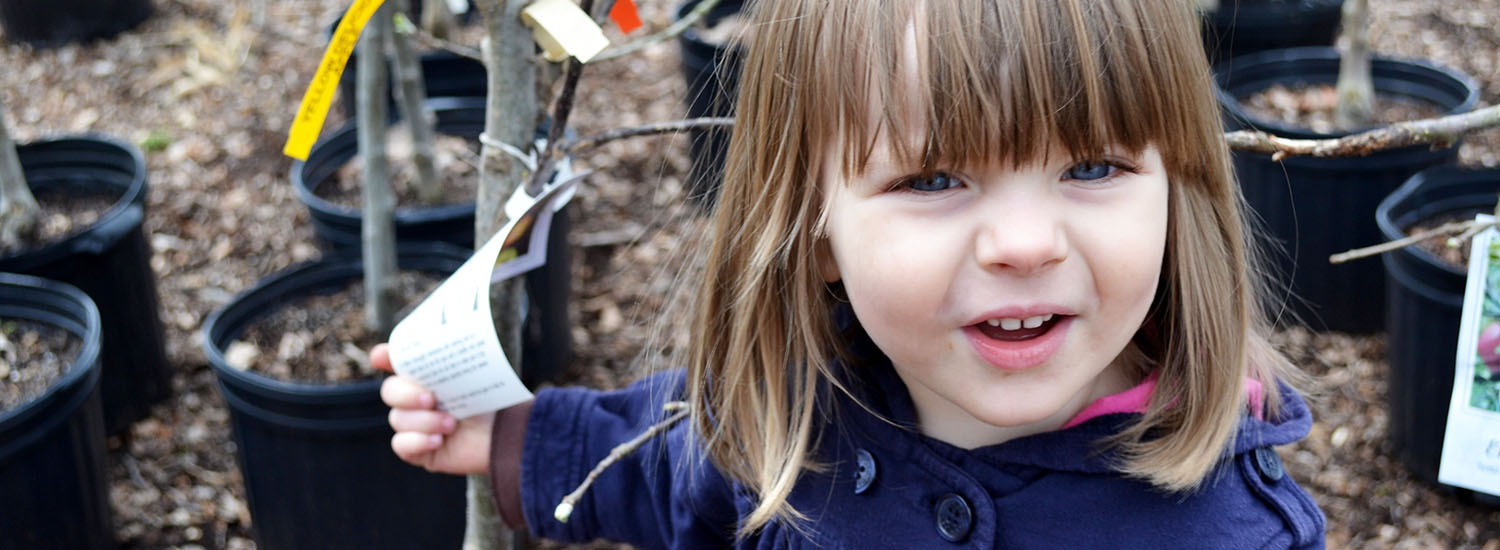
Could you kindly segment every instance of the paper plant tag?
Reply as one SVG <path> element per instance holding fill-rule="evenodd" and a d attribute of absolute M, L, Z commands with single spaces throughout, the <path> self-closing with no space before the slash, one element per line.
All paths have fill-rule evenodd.
<path fill-rule="evenodd" d="M 459 15 L 461 15 L 468 12 L 469 6 L 469 0 L 446 0 L 447 5 L 452 13 Z"/>
<path fill-rule="evenodd" d="M 1489 227 L 1473 238 L 1458 338 L 1453 387 L 1439 470 L 1439 482 L 1500 496 L 1500 237 L 1495 228 Z M 1480 215 L 1475 219 L 1492 224 L 1492 215 Z"/>
<path fill-rule="evenodd" d="M 439 407 L 460 419 L 496 410 L 530 399 L 532 394 L 523 386 L 501 348 L 490 313 L 489 290 L 491 283 L 516 276 L 545 263 L 546 240 L 552 216 L 571 196 L 577 182 L 588 174 L 572 175 L 560 170 L 554 182 L 533 198 L 520 187 L 505 206 L 510 221 L 393 329 L 389 343 L 392 363 L 396 373 L 413 378 L 436 395 Z"/>
<path fill-rule="evenodd" d="M 337 26 L 315 74 L 304 95 L 283 150 L 284 155 L 305 161 L 321 130 L 341 75 L 364 27 L 382 4 L 384 0 L 356 0 L 345 13 Z"/>
<path fill-rule="evenodd" d="M 523 23 L 533 30 L 534 39 L 544 50 L 546 60 L 557 62 L 572 56 L 585 64 L 610 44 L 602 30 L 579 6 L 570 0 L 538 0 L 522 10 Z"/>

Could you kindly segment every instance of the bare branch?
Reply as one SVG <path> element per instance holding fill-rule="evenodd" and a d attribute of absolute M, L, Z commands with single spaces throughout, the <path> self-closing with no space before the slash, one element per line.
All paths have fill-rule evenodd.
<path fill-rule="evenodd" d="M 565 153 L 569 155 L 577 154 L 603 145 L 609 142 L 621 139 L 699 129 L 729 128 L 733 126 L 734 119 L 730 117 L 705 117 L 692 119 L 651 123 L 639 126 L 613 129 L 570 141 L 565 146 Z"/>
<path fill-rule="evenodd" d="M 423 28 L 416 28 L 411 36 L 425 47 L 444 50 L 460 56 L 482 62 L 482 53 L 479 49 L 435 36 Z"/>
<path fill-rule="evenodd" d="M 1439 148 L 1450 146 L 1468 133 L 1500 124 L 1500 104 L 1466 113 L 1431 119 L 1403 122 L 1338 138 L 1315 140 L 1282 138 L 1260 131 L 1243 130 L 1226 133 L 1225 137 L 1232 149 L 1269 154 L 1277 161 L 1289 156 L 1335 157 L 1364 156 L 1383 150 L 1427 143 Z"/>
<path fill-rule="evenodd" d="M 1493 224 L 1484 224 L 1470 220 L 1471 221 L 1450 222 L 1439 227 L 1400 239 L 1380 244 L 1344 252 L 1330 256 L 1329 261 L 1333 264 L 1340 264 L 1353 260 L 1373 256 L 1406 247 L 1434 237 L 1464 233 L 1476 225 L 1481 228 Z"/>
<path fill-rule="evenodd" d="M 646 442 L 668 429 L 677 422 L 688 416 L 689 412 L 685 402 L 673 401 L 665 404 L 665 410 L 676 410 L 671 416 L 651 426 L 645 431 L 634 438 L 618 445 L 588 473 L 583 482 L 572 492 L 565 496 L 554 510 L 554 518 L 562 523 L 566 523 L 577 503 L 591 486 L 600 474 L 614 464 L 637 450 Z"/>
<path fill-rule="evenodd" d="M 24 177 L 15 146 L 5 122 L 4 105 L 0 102 L 0 244 L 18 246 L 22 236 L 30 233 L 36 225 L 39 207 Z"/>
<path fill-rule="evenodd" d="M 710 11 L 719 4 L 720 0 L 701 0 L 690 12 L 659 32 L 607 49 L 594 57 L 592 61 L 596 62 L 618 58 L 681 35 L 687 29 L 698 22 Z"/>

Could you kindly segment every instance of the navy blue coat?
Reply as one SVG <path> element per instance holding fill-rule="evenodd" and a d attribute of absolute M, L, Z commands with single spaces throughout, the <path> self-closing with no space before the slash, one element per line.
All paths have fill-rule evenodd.
<path fill-rule="evenodd" d="M 1213 470 L 1199 491 L 1170 495 L 1114 472 L 1097 442 L 1127 425 L 1135 413 L 1103 415 L 1073 427 L 972 450 L 957 448 L 880 420 L 841 396 L 817 452 L 828 471 L 802 474 L 789 502 L 809 518 L 800 527 L 778 521 L 742 540 L 734 538 L 735 523 L 754 507 L 747 489 L 719 474 L 702 454 L 686 421 L 603 473 L 564 525 L 552 517 L 553 509 L 616 444 L 634 437 L 663 416 L 662 403 L 680 396 L 682 372 L 670 372 L 651 377 L 614 393 L 575 388 L 543 390 L 536 395 L 522 448 L 521 495 L 526 524 L 534 534 L 554 540 L 582 542 L 602 538 L 649 548 L 865 549 L 876 548 L 1183 548 L 1258 549 L 1323 548 L 1325 519 L 1313 500 L 1286 474 L 1273 447 L 1301 439 L 1312 424 L 1307 406 L 1293 391 L 1284 390 L 1280 418 L 1272 423 L 1246 416 L 1239 427 L 1232 455 Z M 866 403 L 895 421 L 910 425 L 915 418 L 910 398 L 887 363 L 861 367 Z"/>

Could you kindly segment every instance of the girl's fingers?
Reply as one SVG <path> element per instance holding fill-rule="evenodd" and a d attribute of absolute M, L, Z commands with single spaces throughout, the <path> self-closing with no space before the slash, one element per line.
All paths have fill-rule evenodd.
<path fill-rule="evenodd" d="M 452 434 L 457 425 L 457 419 L 444 412 L 429 410 L 392 409 L 388 416 L 390 425 L 395 432 L 419 432 L 433 434 Z"/>
<path fill-rule="evenodd" d="M 389 372 L 394 372 L 390 359 L 388 345 L 384 343 L 375 345 L 370 351 L 369 356 L 371 366 L 378 370 Z"/>
<path fill-rule="evenodd" d="M 399 458 L 411 464 L 425 467 L 430 457 L 430 453 L 440 447 L 443 441 L 443 435 L 415 432 L 398 432 L 392 437 L 391 448 Z"/>
<path fill-rule="evenodd" d="M 435 405 L 435 398 L 431 392 L 417 384 L 411 379 L 399 375 L 389 377 L 384 380 L 380 389 L 381 399 L 386 405 L 395 409 L 419 409 L 426 410 L 433 409 Z"/>

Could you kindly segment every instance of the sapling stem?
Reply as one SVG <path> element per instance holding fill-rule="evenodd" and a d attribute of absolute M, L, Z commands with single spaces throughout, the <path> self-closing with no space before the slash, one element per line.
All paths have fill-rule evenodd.
<path fill-rule="evenodd" d="M 0 244 L 11 246 L 18 246 L 22 237 L 32 231 L 35 226 L 39 207 L 25 179 L 16 150 L 15 144 L 10 134 L 6 121 L 4 105 L 0 102 Z"/>
<path fill-rule="evenodd" d="M 435 164 L 434 128 L 435 122 L 433 114 L 425 108 L 427 96 L 424 84 L 423 70 L 410 38 L 415 28 L 405 16 L 409 8 L 409 0 L 390 0 L 392 26 L 403 26 L 407 28 L 385 33 L 390 39 L 392 64 L 396 84 L 395 95 L 412 142 L 412 161 L 416 174 L 414 187 L 420 201 L 425 204 L 432 204 L 441 201 L 443 192 Z M 442 4 L 441 0 L 430 3 Z"/>
<path fill-rule="evenodd" d="M 388 3 L 377 10 L 360 42 L 356 106 L 358 120 L 358 138 L 363 174 L 362 242 L 364 281 L 366 292 L 365 315 L 366 329 L 373 335 L 386 338 L 394 324 L 395 275 L 394 196 L 391 188 L 386 150 L 387 116 L 386 64 L 383 47 L 391 28 L 390 7 Z"/>
<path fill-rule="evenodd" d="M 1340 69 L 1336 87 L 1338 100 L 1335 110 L 1335 123 L 1340 129 L 1349 130 L 1368 126 L 1372 119 L 1375 94 L 1372 80 L 1370 54 L 1368 44 L 1368 6 L 1366 0 L 1344 0 L 1342 7 L 1342 25 Z"/>

